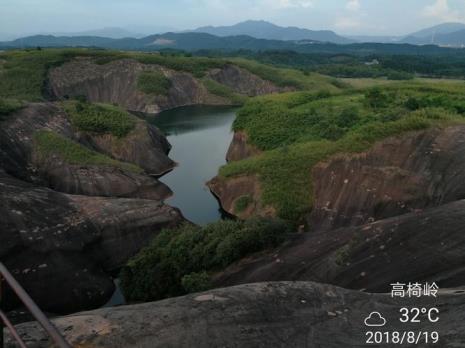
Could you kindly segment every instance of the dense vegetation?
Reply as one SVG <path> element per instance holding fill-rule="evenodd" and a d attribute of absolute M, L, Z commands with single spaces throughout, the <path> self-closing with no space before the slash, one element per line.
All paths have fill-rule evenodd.
<path fill-rule="evenodd" d="M 247 221 L 222 221 L 202 227 L 187 224 L 177 229 L 163 230 L 153 241 L 150 246 L 143 250 L 124 267 L 121 274 L 121 283 L 125 296 L 130 300 L 146 301 L 181 295 L 190 292 L 204 290 L 209 287 L 210 280 L 209 273 L 223 269 L 233 262 L 249 254 L 279 245 L 284 239 L 289 230 L 287 224 L 278 220 L 269 220 L 254 219 Z"/>
<path fill-rule="evenodd" d="M 134 117 L 127 112 L 116 106 L 104 104 L 93 104 L 82 101 L 69 101 L 62 104 L 70 117 L 72 124 L 77 128 L 82 131 L 98 134 L 105 134 L 109 133 L 118 137 L 125 137 L 134 127 L 136 122 Z"/>
<path fill-rule="evenodd" d="M 171 81 L 160 71 L 145 71 L 140 73 L 137 80 L 137 85 L 138 89 L 147 94 L 150 94 L 166 96 L 168 93 L 171 86 Z"/>
<path fill-rule="evenodd" d="M 451 50 L 441 51 L 437 54 L 433 53 L 429 54 L 400 54 L 401 52 L 378 53 L 374 52 L 367 54 L 362 52 L 308 53 L 308 54 L 282 50 L 250 51 L 244 50 L 232 52 L 210 51 L 201 50 L 194 54 L 201 56 L 218 57 L 241 57 L 257 61 L 264 64 L 297 69 L 336 77 L 385 78 L 392 80 L 407 80 L 417 76 L 441 78 L 460 78 L 465 79 L 465 50 Z"/>
<path fill-rule="evenodd" d="M 134 165 L 117 161 L 97 152 L 91 150 L 67 138 L 53 132 L 44 130 L 36 132 L 34 139 L 34 152 L 40 162 L 46 162 L 56 156 L 68 164 L 75 165 L 86 165 L 109 166 L 115 167 L 134 172 L 143 172 L 140 168 Z"/>
<path fill-rule="evenodd" d="M 465 87 L 459 84 L 400 83 L 387 86 L 382 90 L 378 88 L 369 89 L 364 92 L 350 91 L 336 95 L 302 92 L 260 97 L 249 101 L 239 112 L 234 125 L 235 130 L 242 130 L 246 131 L 252 144 L 265 151 L 262 155 L 231 163 L 220 169 L 220 176 L 227 177 L 248 174 L 258 174 L 262 185 L 262 198 L 264 203 L 276 207 L 280 217 L 294 221 L 299 221 L 303 215 L 311 210 L 312 194 L 311 168 L 316 164 L 334 154 L 364 151 L 377 141 L 386 137 L 420 129 L 465 121 Z"/>

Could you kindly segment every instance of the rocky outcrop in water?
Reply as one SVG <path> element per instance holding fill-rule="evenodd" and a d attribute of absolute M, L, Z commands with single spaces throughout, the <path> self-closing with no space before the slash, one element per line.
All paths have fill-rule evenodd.
<path fill-rule="evenodd" d="M 280 248 L 255 257 L 250 257 L 230 267 L 216 276 L 216 285 L 221 286 L 263 281 L 306 280 L 322 282 L 353 289 L 361 289 L 374 292 L 388 292 L 392 282 L 435 281 L 445 288 L 465 285 L 465 235 L 462 230 L 465 223 L 465 199 L 423 211 L 398 216 L 362 226 L 310 233 L 297 234 L 288 242 Z"/>
<path fill-rule="evenodd" d="M 175 226 L 185 221 L 179 211 L 154 200 L 125 199 L 67 195 L 18 180 L 0 170 L 0 214 L 2 221 L 0 228 L 0 258 L 41 308 L 48 311 L 61 313 L 94 308 L 103 305 L 112 295 L 114 287 L 110 274 L 116 271 L 154 237 L 161 228 Z M 14 301 L 10 298 L 6 303 L 12 305 Z"/>
<path fill-rule="evenodd" d="M 465 125 L 457 125 L 444 128 L 436 128 L 405 134 L 380 141 L 365 153 L 334 156 L 314 167 L 311 173 L 314 191 L 314 200 L 311 213 L 305 220 L 312 231 L 327 230 L 347 226 L 355 226 L 418 210 L 437 206 L 460 199 L 465 198 L 465 186 L 461 185 L 465 178 L 465 164 L 461 159 L 465 153 Z M 246 191 L 242 189 L 244 178 L 226 178 L 216 177 L 210 186 L 219 199 L 225 210 L 234 215 L 234 204 Z M 247 145 L 247 138 L 242 132 L 238 132 L 231 145 L 228 155 L 228 160 L 239 160 L 258 154 Z M 252 180 L 246 180 L 258 207 L 261 200 L 259 191 L 252 189 Z M 250 215 L 263 215 L 260 209 L 250 211 Z"/>
<path fill-rule="evenodd" d="M 436 323 L 422 322 L 420 331 L 440 332 L 440 347 L 460 347 L 465 340 L 465 335 L 462 330 L 465 317 L 464 295 L 453 291 L 443 291 L 438 298 L 406 299 L 393 299 L 388 295 L 373 295 L 310 282 L 261 283 L 215 290 L 153 303 L 104 309 L 56 319 L 55 324 L 75 347 L 141 348 L 170 347 L 261 347 L 356 348 L 366 346 L 366 340 L 364 320 L 373 311 L 381 312 L 388 324 L 379 331 L 419 331 L 419 324 L 399 324 L 399 308 L 413 306 L 431 308 L 440 308 L 440 321 Z M 50 347 L 51 343 L 36 323 L 26 323 L 17 328 L 30 347 L 39 348 Z M 431 346 L 420 343 L 418 347 Z"/>
<path fill-rule="evenodd" d="M 108 301 L 115 289 L 112 277 L 127 261 L 145 246 L 162 228 L 177 226 L 185 221 L 179 211 L 161 202 L 171 194 L 170 189 L 148 174 L 160 174 L 172 168 L 174 164 L 167 156 L 170 146 L 158 130 L 141 120 L 136 120 L 134 129 L 126 137 L 117 138 L 109 134 L 98 135 L 76 131 L 60 104 L 48 103 L 32 103 L 6 118 L 0 128 L 0 244 L 0 259 L 11 271 L 42 309 L 53 312 L 64 313 L 99 307 Z M 46 131 L 74 144 L 71 150 L 61 149 L 45 154 L 41 153 L 36 136 L 39 131 Z M 61 151 L 74 151 L 78 146 L 107 159 L 100 164 L 86 163 L 87 156 L 82 164 L 71 162 Z M 17 303 L 8 292 L 5 304 L 13 308 Z"/>
<path fill-rule="evenodd" d="M 134 172 L 123 166 L 74 164 L 68 163 L 58 156 L 45 157 L 37 155 L 34 138 L 37 131 L 48 130 L 108 155 L 112 158 L 139 165 L 150 174 L 159 174 L 171 170 L 174 166 L 174 162 L 169 159 L 167 155 L 170 147 L 166 139 L 158 130 L 139 119 L 134 129 L 123 139 L 118 139 L 110 134 L 102 135 L 94 135 L 75 131 L 66 114 L 59 106 L 51 103 L 30 104 L 16 114 L 10 116 L 8 120 L 2 123 L 0 131 L 0 168 L 4 168 L 7 172 L 19 178 L 46 186 L 65 193 L 90 195 L 95 196 L 133 197 L 142 198 L 164 199 L 171 195 L 170 189 L 155 179 L 142 172 Z"/>
<path fill-rule="evenodd" d="M 172 70 L 161 66 L 150 64 L 143 64 L 133 59 L 123 59 L 100 65 L 88 58 L 79 58 L 50 70 L 49 77 L 49 83 L 52 95 L 59 98 L 78 96 L 85 96 L 89 101 L 94 102 L 116 103 L 128 110 L 146 113 L 155 114 L 161 111 L 187 105 L 231 105 L 231 100 L 210 93 L 200 80 L 189 73 Z M 285 89 L 274 86 L 271 82 L 262 79 L 246 70 L 227 64 L 224 68 L 211 71 L 207 75 L 213 79 L 229 87 L 238 93 L 252 96 L 277 92 Z M 172 82 L 167 95 L 149 95 L 144 93 L 137 88 L 138 75 L 145 71 L 160 71 Z"/>

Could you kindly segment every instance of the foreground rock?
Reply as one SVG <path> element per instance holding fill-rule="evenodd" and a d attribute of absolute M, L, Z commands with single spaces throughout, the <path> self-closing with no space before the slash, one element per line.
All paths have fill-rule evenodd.
<path fill-rule="evenodd" d="M 263 281 L 306 280 L 322 282 L 353 289 L 361 289 L 373 292 L 388 292 L 392 282 L 435 281 L 445 287 L 465 286 L 465 235 L 462 230 L 465 225 L 465 199 L 435 208 L 387 219 L 363 226 L 296 235 L 292 240 L 277 250 L 243 260 L 216 276 L 216 285 L 223 286 Z"/>
<path fill-rule="evenodd" d="M 200 80 L 189 73 L 168 69 L 159 65 L 143 64 L 133 59 L 123 59 L 100 65 L 87 58 L 79 58 L 53 69 L 49 72 L 49 79 L 51 94 L 59 98 L 85 95 L 89 101 L 96 102 L 116 103 L 129 110 L 146 113 L 155 114 L 161 111 L 187 105 L 231 105 L 231 100 L 210 93 Z M 237 93 L 253 96 L 287 90 L 279 87 L 252 74 L 246 70 L 228 64 L 224 68 L 212 70 L 207 76 L 229 87 Z M 137 89 L 137 79 L 139 74 L 145 71 L 161 71 L 171 82 L 171 87 L 166 95 L 148 95 Z"/>
<path fill-rule="evenodd" d="M 440 294 L 439 298 L 408 299 L 393 299 L 388 295 L 373 295 L 310 282 L 254 284 L 222 289 L 146 304 L 99 310 L 56 319 L 55 323 L 69 341 L 76 347 L 140 348 L 169 347 L 278 347 L 337 348 L 366 347 L 366 340 L 364 320 L 373 310 L 382 313 L 388 324 L 383 328 L 375 328 L 371 331 L 420 331 L 438 332 L 440 336 L 438 347 L 460 347 L 465 340 L 463 325 L 465 318 L 465 306 L 464 295 L 451 291 Z M 399 324 L 399 308 L 411 306 L 440 308 L 440 319 L 439 323 Z M 28 324 L 19 325 L 19 331 L 30 347 L 39 348 L 51 347 L 51 343 L 37 324 Z M 420 343 L 415 347 L 426 347 L 431 345 Z"/>
<path fill-rule="evenodd" d="M 126 199 L 66 195 L 46 188 L 41 188 L 12 177 L 0 170 L 0 214 L 1 218 L 0 233 L 0 259 L 10 269 L 17 279 L 42 309 L 51 312 L 66 313 L 99 307 L 108 301 L 114 290 L 111 274 L 119 269 L 131 257 L 150 242 L 161 228 L 178 226 L 184 219 L 179 211 L 154 200 Z M 13 306 L 15 302 L 8 293 L 7 304 Z"/>

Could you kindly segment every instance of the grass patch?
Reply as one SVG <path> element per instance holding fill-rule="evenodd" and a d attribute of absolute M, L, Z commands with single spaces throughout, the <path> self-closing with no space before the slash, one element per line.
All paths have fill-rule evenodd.
<path fill-rule="evenodd" d="M 240 197 L 236 200 L 234 209 L 235 213 L 241 213 L 247 209 L 253 202 L 253 198 L 249 195 L 245 195 Z"/>
<path fill-rule="evenodd" d="M 124 267 L 121 273 L 121 284 L 125 295 L 129 300 L 146 301 L 156 300 L 181 295 L 191 291 L 206 290 L 209 286 L 209 273 L 223 269 L 233 262 L 249 254 L 277 246 L 283 242 L 289 230 L 287 224 L 278 220 L 271 220 L 254 219 L 247 221 L 222 221 L 202 227 L 187 224 L 177 229 L 169 230 L 163 230 L 148 247 L 143 250 Z"/>
<path fill-rule="evenodd" d="M 168 95 L 169 90 L 171 86 L 171 82 L 162 72 L 158 71 L 145 71 L 140 73 L 137 79 L 137 88 L 143 92 L 147 94 L 161 95 L 164 96 Z"/>
<path fill-rule="evenodd" d="M 75 127 L 82 131 L 98 134 L 111 134 L 120 138 L 126 136 L 130 131 L 134 129 L 136 122 L 135 117 L 122 109 L 116 106 L 104 104 L 93 104 L 85 102 L 75 101 L 63 102 L 64 108 L 69 115 L 72 123 Z"/>
<path fill-rule="evenodd" d="M 57 156 L 67 163 L 73 165 L 85 165 L 108 166 L 115 167 L 132 172 L 141 173 L 142 169 L 135 165 L 118 161 L 97 152 L 91 150 L 67 138 L 50 131 L 43 130 L 35 133 L 34 140 L 35 152 L 38 157 L 39 161 L 46 161 L 55 156 Z"/>
<path fill-rule="evenodd" d="M 15 99 L 8 99 L 0 98 L 0 121 L 4 120 L 8 117 L 7 116 L 23 107 L 23 103 Z"/>
<path fill-rule="evenodd" d="M 204 78 L 202 81 L 204 86 L 205 86 L 209 93 L 222 97 L 230 101 L 235 105 L 243 105 L 248 98 L 247 97 L 234 92 L 231 88 L 225 85 L 219 83 L 209 78 Z"/>
<path fill-rule="evenodd" d="M 383 89 L 385 90 L 363 93 L 354 91 L 341 95 L 327 96 L 301 92 L 256 98 L 248 102 L 239 112 L 234 126 L 235 130 L 243 130 L 248 134 L 250 143 L 265 151 L 262 155 L 230 163 L 220 169 L 220 176 L 229 177 L 244 175 L 258 175 L 263 190 L 262 195 L 263 204 L 275 207 L 280 218 L 299 222 L 304 215 L 311 211 L 313 199 L 313 184 L 311 178 L 311 169 L 318 163 L 338 153 L 355 153 L 367 150 L 376 142 L 387 137 L 436 126 L 440 127 L 452 124 L 465 122 L 465 110 L 464 106 L 465 98 L 464 87 L 456 85 L 429 85 L 416 83 Z M 416 98 L 416 102 L 412 103 L 411 98 Z"/>

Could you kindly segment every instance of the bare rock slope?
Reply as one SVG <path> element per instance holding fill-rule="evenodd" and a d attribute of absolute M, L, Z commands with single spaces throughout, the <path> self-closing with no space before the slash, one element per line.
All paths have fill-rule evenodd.
<path fill-rule="evenodd" d="M 0 258 L 41 308 L 53 312 L 65 313 L 79 310 L 95 308 L 104 304 L 111 296 L 114 290 L 111 273 L 119 269 L 131 257 L 150 241 L 161 228 L 175 226 L 185 221 L 179 211 L 154 200 L 125 199 L 67 195 L 18 180 L 0 171 L 0 214 L 1 218 L 0 233 Z M 13 304 L 13 300 L 7 298 L 6 303 Z"/>
<path fill-rule="evenodd" d="M 279 249 L 245 259 L 231 266 L 216 276 L 216 286 L 226 286 L 253 282 L 268 281 L 299 280 L 324 282 L 347 288 L 377 292 L 389 291 L 390 284 L 398 282 L 427 281 L 437 281 L 444 287 L 464 286 L 465 282 L 465 235 L 462 230 L 465 225 L 465 199 L 422 211 L 398 216 L 362 226 L 310 233 L 297 234 Z"/>
<path fill-rule="evenodd" d="M 388 323 L 379 331 L 434 331 L 440 334 L 440 347 L 460 347 L 465 340 L 465 335 L 462 330 L 465 317 L 464 295 L 451 292 L 442 293 L 438 298 L 427 298 L 411 300 L 393 299 L 388 295 L 373 295 L 310 282 L 277 283 L 261 283 L 221 289 L 153 303 L 92 311 L 58 319 L 54 322 L 75 347 L 141 348 L 170 347 L 279 347 L 336 348 L 367 347 L 364 320 L 373 310 L 381 313 Z M 413 305 L 421 307 L 440 307 L 440 319 L 439 323 L 399 324 L 399 308 Z M 40 348 L 50 347 L 51 343 L 37 324 L 23 324 L 18 328 L 29 347 Z M 415 347 L 430 347 L 422 342 Z"/>
<path fill-rule="evenodd" d="M 465 126 L 459 125 L 442 129 L 432 129 L 390 138 L 380 142 L 367 152 L 361 154 L 346 156 L 337 156 L 315 167 L 312 174 L 315 192 L 315 199 L 309 223 L 313 230 L 324 230 L 346 226 L 358 225 L 373 221 L 451 202 L 465 197 L 465 163 L 463 159 L 465 155 Z"/>

